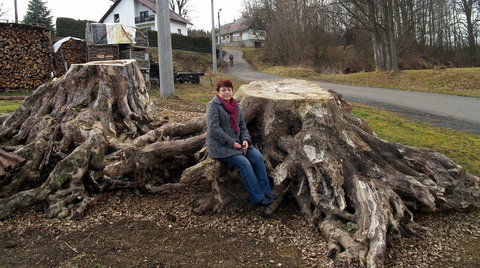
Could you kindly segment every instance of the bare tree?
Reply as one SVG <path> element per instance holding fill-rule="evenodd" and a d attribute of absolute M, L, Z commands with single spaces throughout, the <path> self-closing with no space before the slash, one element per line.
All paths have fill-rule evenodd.
<path fill-rule="evenodd" d="M 476 43 L 474 30 L 476 25 L 479 21 L 479 18 L 474 17 L 476 7 L 480 9 L 480 0 L 461 0 L 459 4 L 460 5 L 460 9 L 463 13 L 465 17 L 465 26 L 467 33 L 468 49 L 470 60 L 473 64 L 477 64 L 476 51 Z M 479 10 L 476 10 L 478 15 Z"/>
<path fill-rule="evenodd" d="M 170 8 L 177 13 L 184 17 L 188 17 L 188 5 L 190 1 L 188 0 L 169 0 Z"/>
<path fill-rule="evenodd" d="M 366 66 L 359 69 L 394 70 L 401 68 L 430 68 L 438 64 L 450 66 L 469 66 L 478 64 L 477 48 L 480 29 L 480 0 L 290 0 L 245 0 L 243 16 L 250 19 L 254 28 L 265 30 L 265 54 L 271 62 L 279 64 L 311 66 L 318 70 L 317 66 L 330 66 L 337 71 L 343 67 L 363 62 Z M 335 51 L 339 38 L 344 39 L 341 51 Z"/>
<path fill-rule="evenodd" d="M 1 18 L 7 14 L 8 10 L 4 9 L 3 4 L 4 3 L 0 3 L 0 18 Z"/>
<path fill-rule="evenodd" d="M 380 71 L 391 70 L 398 70 L 397 55 L 394 27 L 393 10 L 393 0 L 368 0 L 364 1 L 352 0 L 341 0 L 337 2 L 351 15 L 351 17 L 365 27 L 370 33 L 372 41 L 372 45 L 375 64 L 375 69 Z"/>

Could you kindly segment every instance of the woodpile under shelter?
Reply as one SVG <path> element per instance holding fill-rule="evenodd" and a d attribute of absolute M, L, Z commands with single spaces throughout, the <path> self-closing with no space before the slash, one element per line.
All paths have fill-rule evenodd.
<path fill-rule="evenodd" d="M 71 37 L 67 37 L 57 41 L 54 45 L 55 56 L 56 64 L 56 75 L 60 76 L 66 73 L 66 72 L 72 64 L 77 64 L 86 63 L 86 44 L 85 40 L 77 38 Z"/>
<path fill-rule="evenodd" d="M 0 89 L 34 89 L 51 79 L 54 71 L 54 56 L 51 38 L 51 32 L 46 28 L 39 26 L 25 24 L 9 23 L 0 23 Z"/>

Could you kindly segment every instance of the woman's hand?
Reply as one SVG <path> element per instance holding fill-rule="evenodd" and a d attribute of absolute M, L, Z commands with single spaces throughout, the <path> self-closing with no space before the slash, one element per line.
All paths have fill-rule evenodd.
<path fill-rule="evenodd" d="M 242 149 L 242 145 L 241 145 L 237 142 L 235 142 L 232 147 L 234 148 L 232 149 Z"/>
<path fill-rule="evenodd" d="M 246 154 L 247 151 L 249 146 L 249 142 L 246 140 L 244 140 L 242 144 L 242 148 L 244 152 L 243 154 Z"/>

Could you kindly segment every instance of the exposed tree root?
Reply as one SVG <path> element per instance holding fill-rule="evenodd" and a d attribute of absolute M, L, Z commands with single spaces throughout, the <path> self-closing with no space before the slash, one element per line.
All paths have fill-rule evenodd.
<path fill-rule="evenodd" d="M 145 175 L 140 177 L 141 165 L 155 165 L 156 149 L 160 146 L 163 159 L 177 157 L 176 144 L 183 143 L 183 153 L 190 151 L 197 152 L 204 144 L 204 135 L 182 141 L 159 142 L 147 145 L 173 133 L 187 137 L 191 133 L 203 131 L 195 129 L 196 124 L 188 124 L 186 128 L 164 127 L 154 129 L 150 115 L 153 109 L 144 85 L 143 78 L 134 61 L 113 61 L 74 65 L 62 79 L 41 86 L 29 97 L 25 100 L 24 104 L 7 118 L 0 130 L 0 138 L 5 142 L 11 142 L 15 149 L 14 153 L 28 160 L 13 177 L 6 181 L 0 191 L 0 219 L 6 218 L 19 208 L 39 203 L 44 203 L 49 216 L 63 218 L 81 216 L 92 200 L 90 191 L 104 191 L 109 189 L 107 179 L 103 177 L 103 170 L 107 176 L 118 172 L 111 168 L 117 162 L 123 163 L 121 157 L 132 155 L 132 150 L 141 154 L 133 158 L 125 159 L 126 163 L 133 163 L 133 168 L 129 169 L 130 174 L 124 172 L 120 175 L 132 175 L 135 186 L 141 185 L 146 189 Z M 151 192 L 164 192 L 168 190 L 149 185 Z M 159 133 L 153 140 L 147 138 L 147 133 Z M 168 173 L 167 169 L 160 166 L 159 169 Z M 129 165 L 122 165 L 123 171 Z M 128 142 L 136 138 L 135 143 Z"/>

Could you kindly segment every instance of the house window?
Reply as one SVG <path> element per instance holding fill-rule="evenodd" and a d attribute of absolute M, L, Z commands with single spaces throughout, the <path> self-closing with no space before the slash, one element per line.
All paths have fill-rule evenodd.
<path fill-rule="evenodd" d="M 141 12 L 140 13 L 140 18 L 143 19 L 147 18 L 148 16 L 148 11 L 143 11 Z"/>
<path fill-rule="evenodd" d="M 114 14 L 114 21 L 115 23 L 120 22 L 120 18 L 119 14 Z"/>
<path fill-rule="evenodd" d="M 177 33 L 180 34 L 182 34 L 182 30 L 181 29 L 177 29 Z"/>

